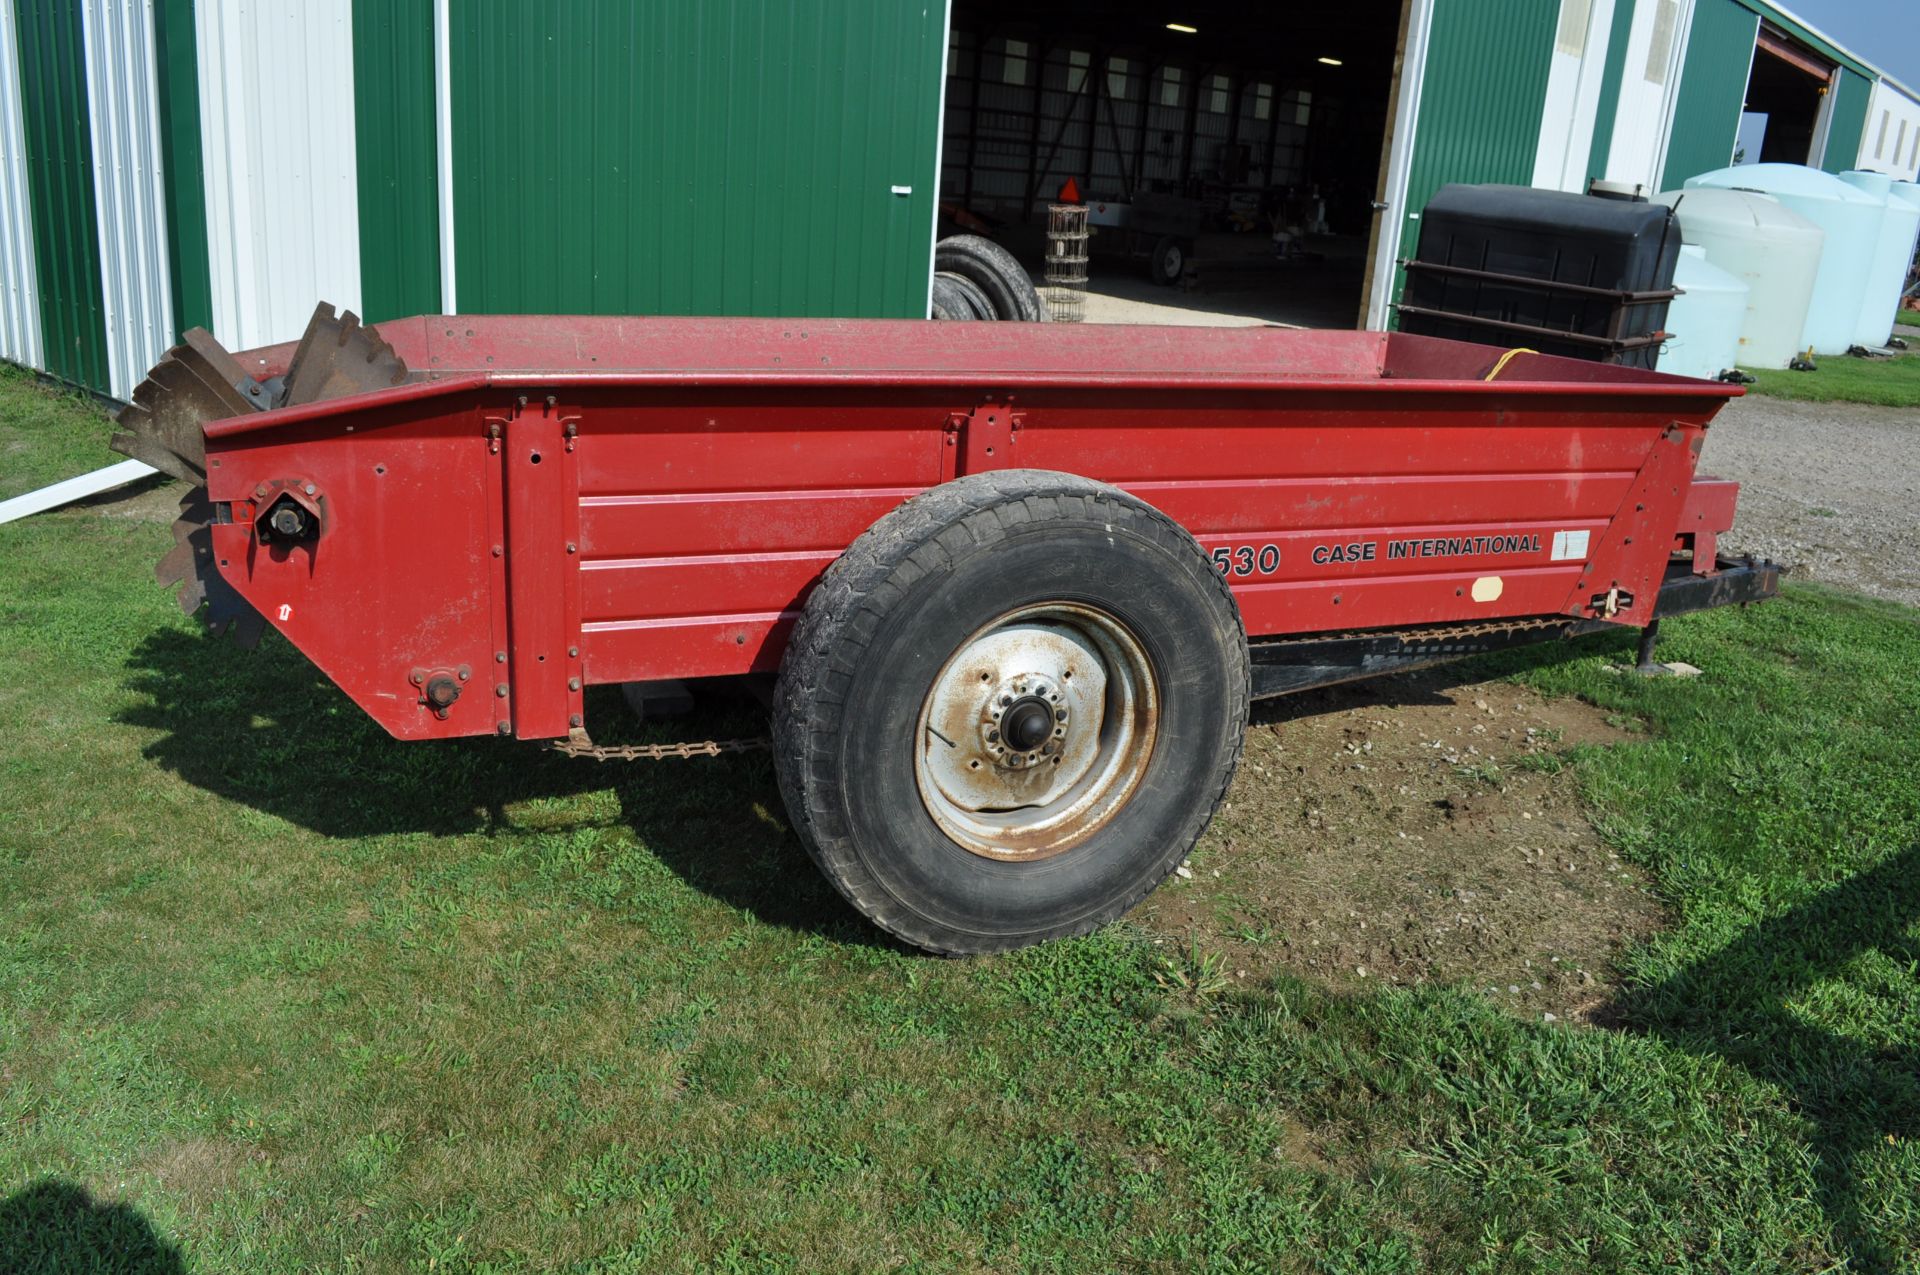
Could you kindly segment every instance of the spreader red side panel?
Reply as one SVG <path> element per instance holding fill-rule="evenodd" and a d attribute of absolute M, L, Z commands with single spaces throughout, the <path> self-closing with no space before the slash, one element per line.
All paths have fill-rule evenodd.
<path fill-rule="evenodd" d="M 500 732 L 549 738 L 576 724 L 588 684 L 775 670 L 790 626 L 821 573 L 869 526 L 912 495 L 961 474 L 1016 467 L 1076 472 L 1131 490 L 1190 529 L 1231 584 L 1253 637 L 1565 613 L 1644 623 L 1679 522 L 1705 423 L 1730 391 L 1693 382 L 1523 355 L 1487 383 L 1488 350 L 1360 333 L 1071 335 L 1030 328 L 1019 342 L 968 336 L 953 348 L 928 346 L 948 324 L 829 324 L 815 331 L 773 321 L 581 321 L 565 367 L 458 370 L 484 360 L 545 357 L 573 321 L 539 320 L 519 335 L 502 320 L 422 320 L 401 335 L 439 379 L 209 426 L 210 496 L 234 521 L 215 529 L 221 572 L 386 728 L 402 738 Z M 286 482 L 312 486 L 327 515 L 313 542 L 270 544 L 251 526 L 253 491 Z M 631 370 L 724 330 L 734 345 L 687 372 Z M 1129 339 L 1173 367 L 1124 367 Z M 1007 369 L 970 365 L 967 343 L 980 344 Z M 425 693 L 443 675 L 460 687 L 450 704 Z M 1284 370 L 1289 350 L 1312 351 L 1307 372 Z M 1254 365 L 1237 374 L 1223 351 Z"/>
<path fill-rule="evenodd" d="M 274 413 L 288 419 L 277 428 L 221 436 L 209 431 L 208 494 L 228 521 L 212 528 L 218 568 L 263 615 L 385 728 L 401 739 L 497 732 L 510 672 L 498 657 L 508 650 L 500 459 L 485 438 L 475 386 L 422 396 L 415 390 Z M 317 538 L 290 545 L 268 542 L 253 527 L 261 485 L 289 482 L 312 491 L 325 513 Z M 426 682 L 441 673 L 453 679 L 461 693 L 442 718 L 425 702 Z"/>

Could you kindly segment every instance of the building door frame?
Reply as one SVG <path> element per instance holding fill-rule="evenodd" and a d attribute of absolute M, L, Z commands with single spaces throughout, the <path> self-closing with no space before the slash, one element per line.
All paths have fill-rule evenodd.
<path fill-rule="evenodd" d="M 1398 51 L 1399 70 L 1391 89 L 1387 134 L 1383 141 L 1379 180 L 1373 206 L 1373 229 L 1359 315 L 1359 326 L 1372 330 L 1385 330 L 1388 321 L 1405 218 L 1402 211 L 1409 185 L 1435 0 L 1403 0 Z"/>

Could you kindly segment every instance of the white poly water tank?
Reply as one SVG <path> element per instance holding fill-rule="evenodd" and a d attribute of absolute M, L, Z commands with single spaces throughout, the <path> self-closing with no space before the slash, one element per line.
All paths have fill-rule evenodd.
<path fill-rule="evenodd" d="M 1885 174 L 1856 170 L 1840 174 L 1841 180 L 1885 201 L 1883 219 L 1872 271 L 1865 294 L 1855 336 L 1857 344 L 1873 347 L 1883 346 L 1891 333 L 1902 290 L 1913 259 L 1916 237 L 1920 235 L 1920 206 L 1911 205 L 1903 195 L 1896 193 L 1894 180 Z"/>
<path fill-rule="evenodd" d="M 1893 197 L 1889 201 L 1889 205 L 1903 202 L 1914 209 L 1914 213 L 1920 213 L 1920 185 L 1913 182 L 1893 182 Z M 1909 313 L 1903 313 L 1899 307 L 1899 301 L 1895 301 L 1893 312 L 1893 323 L 1920 323 Z M 1914 238 L 1914 252 L 1920 252 L 1920 235 Z M 1901 288 L 1905 288 L 1905 282 L 1901 282 Z"/>
<path fill-rule="evenodd" d="M 1710 262 L 1704 246 L 1683 243 L 1673 282 L 1683 293 L 1670 304 L 1664 327 L 1673 334 L 1663 346 L 1657 362 L 1657 370 L 1664 373 L 1711 379 L 1738 363 L 1740 338 L 1748 307 L 1749 287 L 1745 282 Z"/>
<path fill-rule="evenodd" d="M 1686 188 L 1752 189 L 1772 196 L 1782 205 L 1820 226 L 1827 235 L 1800 342 L 1818 354 L 1842 354 L 1857 341 L 1862 299 L 1871 277 L 1886 203 L 1830 174 L 1800 165 L 1763 163 L 1716 170 L 1686 180 Z"/>
<path fill-rule="evenodd" d="M 1770 197 L 1747 191 L 1698 188 L 1664 193 L 1654 199 L 1674 208 L 1684 243 L 1703 247 L 1707 260 L 1748 287 L 1747 305 L 1739 333 L 1737 366 L 1784 369 L 1802 348 L 1800 343 L 1823 251 L 1825 232 Z"/>
<path fill-rule="evenodd" d="M 1920 212 L 1920 185 L 1913 182 L 1895 181 L 1892 187 L 1891 193 L 1894 201 L 1903 201 Z M 1895 323 L 1905 322 L 1911 324 L 1915 322 L 1914 316 L 1896 309 Z M 1920 251 L 1920 238 L 1916 238 L 1915 251 Z"/>

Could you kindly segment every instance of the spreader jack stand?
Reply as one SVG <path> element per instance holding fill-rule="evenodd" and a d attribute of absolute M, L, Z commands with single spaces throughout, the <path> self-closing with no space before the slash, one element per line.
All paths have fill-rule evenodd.
<path fill-rule="evenodd" d="M 1659 619 L 1654 619 L 1641 629 L 1635 671 L 1643 676 L 1658 676 L 1666 674 L 1668 670 L 1665 666 L 1655 661 L 1653 657 L 1659 629 Z"/>

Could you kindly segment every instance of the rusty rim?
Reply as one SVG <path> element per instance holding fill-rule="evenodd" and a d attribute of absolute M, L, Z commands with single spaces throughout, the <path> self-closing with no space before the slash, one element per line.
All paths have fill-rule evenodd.
<path fill-rule="evenodd" d="M 943 833 L 968 851 L 1002 861 L 1033 861 L 1059 854 L 1085 841 L 1113 818 L 1132 796 L 1152 756 L 1158 725 L 1158 684 L 1141 643 L 1116 616 L 1086 604 L 1058 602 L 1025 607 L 1001 617 L 969 637 L 945 663 L 926 696 L 919 721 L 916 775 L 923 804 Z"/>

